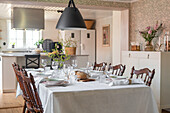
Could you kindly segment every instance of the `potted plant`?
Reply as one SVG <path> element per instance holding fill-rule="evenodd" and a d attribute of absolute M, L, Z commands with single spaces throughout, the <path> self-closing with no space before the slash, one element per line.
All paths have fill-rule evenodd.
<path fill-rule="evenodd" d="M 15 43 L 10 43 L 12 44 L 12 48 L 15 48 Z"/>
<path fill-rule="evenodd" d="M 153 51 L 154 49 L 152 44 L 152 40 L 156 37 L 159 37 L 161 34 L 164 28 L 162 22 L 159 26 L 158 23 L 158 21 L 155 26 L 156 27 L 153 27 L 149 26 L 145 28 L 147 29 L 143 31 L 139 31 L 139 32 L 144 39 L 145 39 L 146 43 L 145 47 L 145 51 Z"/>
<path fill-rule="evenodd" d="M 67 39 L 65 39 L 64 44 L 65 49 L 65 53 L 69 55 L 76 55 L 76 53 L 77 41 L 72 40 L 71 37 Z"/>
<path fill-rule="evenodd" d="M 33 45 L 35 45 L 38 47 L 36 48 L 40 48 L 40 45 L 44 43 L 42 42 L 45 40 L 42 39 L 40 40 L 39 40 Z"/>

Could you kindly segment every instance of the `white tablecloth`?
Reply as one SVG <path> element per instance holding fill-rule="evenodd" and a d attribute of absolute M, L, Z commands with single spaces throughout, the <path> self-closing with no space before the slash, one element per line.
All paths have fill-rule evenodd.
<path fill-rule="evenodd" d="M 151 88 L 144 85 L 135 85 L 109 86 L 106 84 L 100 83 L 96 81 L 97 82 L 91 82 L 83 83 L 81 82 L 74 85 L 72 85 L 65 87 L 58 86 L 54 87 L 45 87 L 43 83 L 39 85 L 39 95 L 43 105 L 44 111 L 44 113 L 158 113 L 158 109 L 154 98 L 152 93 Z"/>

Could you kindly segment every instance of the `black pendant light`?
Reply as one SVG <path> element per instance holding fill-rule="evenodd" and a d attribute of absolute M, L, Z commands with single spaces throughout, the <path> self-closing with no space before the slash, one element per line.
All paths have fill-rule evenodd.
<path fill-rule="evenodd" d="M 82 17 L 82 16 L 79 11 L 76 7 L 73 0 L 70 0 L 68 6 L 69 7 L 66 7 L 61 16 L 57 24 L 56 29 L 67 30 L 79 30 L 86 29 L 86 26 Z"/>

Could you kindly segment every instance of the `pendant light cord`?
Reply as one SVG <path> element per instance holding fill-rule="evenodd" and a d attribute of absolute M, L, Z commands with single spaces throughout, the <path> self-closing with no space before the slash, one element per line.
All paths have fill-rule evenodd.
<path fill-rule="evenodd" d="M 76 8 L 73 0 L 70 0 L 68 6 L 69 7 L 71 7 L 71 3 L 75 9 Z"/>

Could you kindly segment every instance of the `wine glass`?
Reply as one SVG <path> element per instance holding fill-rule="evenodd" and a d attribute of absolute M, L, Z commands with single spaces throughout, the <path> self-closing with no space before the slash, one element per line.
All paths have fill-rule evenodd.
<path fill-rule="evenodd" d="M 72 65 L 75 69 L 77 66 L 77 60 L 72 60 Z"/>
<path fill-rule="evenodd" d="M 58 67 L 59 63 L 56 61 L 52 61 L 52 67 L 54 70 L 54 71 L 58 69 Z"/>
<path fill-rule="evenodd" d="M 86 68 L 89 69 L 90 65 L 90 64 L 91 63 L 87 62 Z"/>
<path fill-rule="evenodd" d="M 42 59 L 41 65 L 43 66 L 45 72 L 45 68 L 47 65 L 47 59 Z"/>

